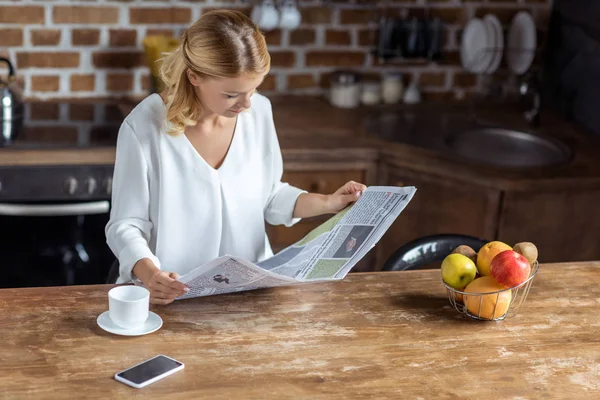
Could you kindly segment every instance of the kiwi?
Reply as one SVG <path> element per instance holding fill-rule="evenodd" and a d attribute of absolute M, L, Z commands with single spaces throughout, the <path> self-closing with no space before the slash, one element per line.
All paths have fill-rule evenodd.
<path fill-rule="evenodd" d="M 456 254 L 455 253 L 463 255 L 469 258 L 475 263 L 476 263 L 477 257 L 477 253 L 469 246 L 465 245 L 461 245 L 459 246 L 453 250 L 452 254 Z"/>
<path fill-rule="evenodd" d="M 529 242 L 521 242 L 516 244 L 513 248 L 514 251 L 522 255 L 531 263 L 535 262 L 538 257 L 538 249 L 533 243 Z"/>

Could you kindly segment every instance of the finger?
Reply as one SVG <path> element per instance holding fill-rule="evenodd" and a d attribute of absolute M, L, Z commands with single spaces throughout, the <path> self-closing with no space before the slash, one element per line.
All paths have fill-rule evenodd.
<path fill-rule="evenodd" d="M 163 292 L 155 291 L 153 293 L 152 291 L 151 297 L 153 297 L 157 299 L 168 300 L 173 300 L 180 296 L 177 294 L 172 294 Z"/>
<path fill-rule="evenodd" d="M 183 284 L 183 283 L 176 280 L 171 277 L 170 274 L 161 274 L 158 278 L 158 282 L 159 282 L 176 290 L 182 291 L 189 290 L 186 285 Z"/>
<path fill-rule="evenodd" d="M 179 296 L 185 293 L 185 290 L 180 290 L 174 289 L 171 287 L 161 283 L 160 283 L 156 285 L 155 290 L 157 292 L 159 292 L 169 296 Z"/>

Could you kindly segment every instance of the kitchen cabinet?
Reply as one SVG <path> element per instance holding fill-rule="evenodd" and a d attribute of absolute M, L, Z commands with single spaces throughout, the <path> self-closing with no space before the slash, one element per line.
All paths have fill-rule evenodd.
<path fill-rule="evenodd" d="M 405 168 L 383 164 L 379 176 L 381 185 L 406 186 L 414 186 L 418 189 L 411 201 L 375 247 L 377 258 L 377 268 L 381 269 L 385 261 L 397 248 L 411 241 L 424 236 L 437 234 L 450 233 L 469 235 L 492 240 L 496 234 L 498 211 L 501 195 L 499 190 L 480 186 L 459 178 L 453 179 L 429 173 L 418 172 Z"/>
<path fill-rule="evenodd" d="M 562 191 L 521 191 L 509 192 L 504 195 L 499 221 L 498 238 L 509 243 L 515 243 L 521 241 L 529 241 L 535 243 L 539 251 L 541 262 L 556 262 L 572 260 L 600 260 L 600 248 L 594 244 L 600 233 L 600 217 L 595 209 L 600 203 L 600 189 L 574 189 Z"/>

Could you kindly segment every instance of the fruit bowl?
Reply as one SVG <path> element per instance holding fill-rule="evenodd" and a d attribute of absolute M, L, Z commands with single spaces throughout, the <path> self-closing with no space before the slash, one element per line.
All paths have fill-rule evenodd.
<path fill-rule="evenodd" d="M 465 292 L 453 288 L 441 280 L 446 288 L 448 297 L 451 304 L 457 311 L 474 319 L 488 321 L 492 320 L 497 321 L 516 315 L 518 311 L 525 301 L 527 297 L 534 279 L 539 269 L 539 262 L 536 260 L 531 266 L 531 271 L 529 277 L 524 281 L 518 285 L 500 290 L 496 291 L 483 293 Z"/>

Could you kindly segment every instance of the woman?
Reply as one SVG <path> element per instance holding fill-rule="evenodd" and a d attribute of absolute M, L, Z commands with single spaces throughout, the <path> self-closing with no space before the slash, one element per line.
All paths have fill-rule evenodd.
<path fill-rule="evenodd" d="M 120 263 L 119 284 L 137 277 L 151 291 L 151 303 L 168 304 L 188 290 L 177 277 L 221 255 L 233 254 L 256 262 L 273 255 L 265 230 L 265 222 L 291 226 L 302 218 L 337 212 L 359 197 L 365 186 L 351 181 L 331 195 L 312 194 L 282 182 L 282 160 L 269 100 L 255 91 L 269 71 L 270 58 L 263 35 L 247 16 L 236 11 L 216 10 L 205 14 L 184 33 L 180 47 L 163 60 L 160 74 L 166 88 L 163 93 L 150 95 L 137 105 L 123 122 L 118 137 L 114 172 L 111 216 L 106 228 L 107 241 Z"/>

